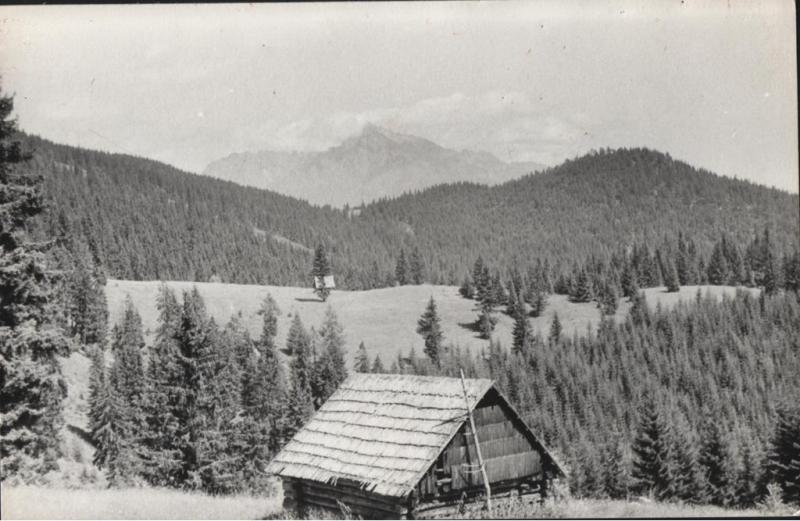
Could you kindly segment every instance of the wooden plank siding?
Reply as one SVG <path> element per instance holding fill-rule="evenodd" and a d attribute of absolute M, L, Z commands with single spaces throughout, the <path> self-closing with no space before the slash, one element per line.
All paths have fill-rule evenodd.
<path fill-rule="evenodd" d="M 294 512 L 299 516 L 305 516 L 310 509 L 319 509 L 335 515 L 342 515 L 342 509 L 339 502 L 345 505 L 353 515 L 367 519 L 391 519 L 405 516 L 408 510 L 406 505 L 399 499 L 372 494 L 353 486 L 341 484 L 332 485 L 303 480 L 283 479 L 284 500 L 284 508 L 289 511 Z"/>

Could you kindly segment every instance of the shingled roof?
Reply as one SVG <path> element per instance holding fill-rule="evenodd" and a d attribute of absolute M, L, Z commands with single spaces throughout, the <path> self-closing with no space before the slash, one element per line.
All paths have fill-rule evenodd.
<path fill-rule="evenodd" d="M 281 476 L 330 483 L 343 479 L 353 480 L 369 491 L 386 496 L 401 497 L 407 495 L 424 475 L 441 451 L 455 435 L 466 418 L 465 403 L 461 380 L 457 378 L 380 374 L 355 374 L 346 380 L 284 448 L 268 466 L 267 471 Z M 480 400 L 494 385 L 489 379 L 465 379 L 470 409 L 474 409 Z"/>

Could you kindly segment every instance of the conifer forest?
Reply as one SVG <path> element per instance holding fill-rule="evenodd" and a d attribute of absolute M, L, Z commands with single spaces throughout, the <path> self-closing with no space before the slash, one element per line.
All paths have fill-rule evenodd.
<path fill-rule="evenodd" d="M 653 146 L 592 147 L 551 164 L 502 162 L 484 150 L 470 152 L 373 126 L 321 152 L 262 152 L 230 156 L 228 163 L 261 160 L 265 176 L 299 158 L 318 169 L 415 173 L 448 157 L 463 169 L 529 167 L 529 174 L 491 184 L 460 177 L 338 207 L 310 203 L 274 190 L 204 175 L 111 147 L 81 146 L 23 127 L 17 114 L 28 98 L 0 84 L 0 477 L 4 487 L 178 491 L 219 498 L 276 497 L 280 481 L 265 469 L 353 374 L 359 373 L 490 379 L 564 471 L 557 488 L 560 499 L 722 507 L 724 511 L 793 512 L 800 508 L 800 201 L 797 192 L 712 172 Z M 376 291 L 400 292 L 404 286 L 439 289 L 415 304 L 403 348 L 390 357 L 353 331 L 364 326 L 342 311 L 341 293 L 368 308 Z M 256 319 L 234 302 L 225 320 L 209 312 L 209 298 L 196 285 L 262 287 Z M 155 300 L 129 295 L 113 314 L 107 285 L 115 281 L 149 281 L 159 286 Z M 297 289 L 294 300 L 321 310 L 312 318 L 275 296 L 277 289 Z M 470 318 L 455 325 L 448 308 L 455 301 L 469 308 Z M 580 310 L 586 327 L 565 327 L 565 309 Z M 288 144 L 297 126 L 326 126 L 319 119 L 279 129 Z M 451 326 L 466 332 L 475 343 L 465 347 L 451 337 Z M 78 479 L 66 481 L 65 460 L 84 468 Z M 178 292 L 167 283 L 176 280 L 195 286 Z M 331 128 L 351 124 L 343 115 Z"/>

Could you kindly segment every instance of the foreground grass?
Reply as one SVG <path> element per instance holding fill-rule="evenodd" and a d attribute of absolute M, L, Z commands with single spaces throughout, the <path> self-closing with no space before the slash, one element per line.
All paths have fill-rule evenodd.
<path fill-rule="evenodd" d="M 2 486 L 1 519 L 263 519 L 281 511 L 281 497 L 230 496 L 215 497 L 202 494 L 151 488 L 89 490 L 61 489 L 27 486 Z"/>

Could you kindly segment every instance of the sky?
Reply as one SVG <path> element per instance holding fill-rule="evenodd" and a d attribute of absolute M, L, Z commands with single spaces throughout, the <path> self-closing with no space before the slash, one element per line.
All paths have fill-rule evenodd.
<path fill-rule="evenodd" d="M 4 92 L 13 93 L 19 125 L 24 130 L 61 143 L 148 157 L 194 172 L 231 153 L 252 150 L 321 150 L 334 146 L 372 122 L 398 132 L 424 137 L 450 148 L 488 151 L 507 161 L 536 161 L 550 166 L 598 148 L 647 146 L 714 172 L 798 193 L 798 142 L 794 3 L 790 1 L 544 1 L 535 2 L 140 5 L 0 7 L 0 83 Z"/>

